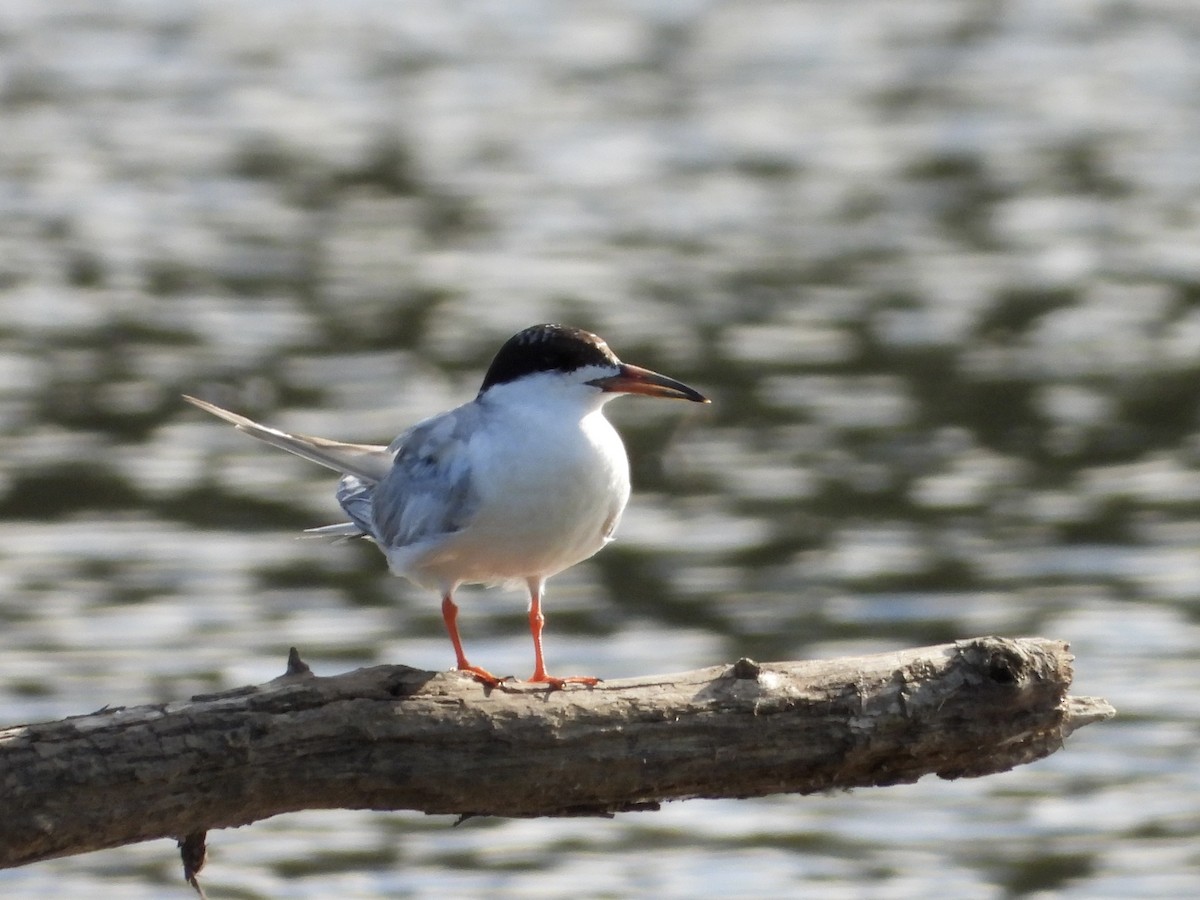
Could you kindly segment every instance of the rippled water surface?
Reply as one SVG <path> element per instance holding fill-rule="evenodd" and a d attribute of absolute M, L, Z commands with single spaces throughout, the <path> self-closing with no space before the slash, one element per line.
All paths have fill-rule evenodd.
<path fill-rule="evenodd" d="M 306 812 L 211 835 L 210 897 L 1005 897 L 1192 897 L 1200 886 L 1200 627 L 1200 35 L 1192 3 L 676 2 L 311 3 L 9 2 L 0 18 L 0 721 L 15 724 L 259 682 L 278 675 L 293 643 L 321 675 L 384 661 L 443 669 L 453 662 L 434 598 L 390 576 L 373 547 L 297 540 L 300 529 L 338 519 L 327 474 L 238 435 L 178 400 L 191 392 L 292 430 L 373 443 L 473 395 L 490 355 L 509 334 L 534 321 L 564 320 L 600 331 L 624 358 L 671 374 L 713 395 L 711 409 L 626 399 L 609 407 L 631 450 L 636 492 L 615 545 L 551 582 L 547 644 L 551 667 L 621 677 L 755 658 L 784 659 L 868 652 L 994 633 L 1067 639 L 1077 656 L 1075 693 L 1107 697 L 1121 716 L 1077 733 L 1056 756 L 1004 775 L 817 797 L 685 803 L 609 821 L 483 821 L 365 812 Z M 188 897 L 173 844 L 163 841 L 0 872 L 3 896 Z M 460 599 L 471 658 L 495 671 L 524 673 L 531 661 L 521 593 L 469 588 Z"/>

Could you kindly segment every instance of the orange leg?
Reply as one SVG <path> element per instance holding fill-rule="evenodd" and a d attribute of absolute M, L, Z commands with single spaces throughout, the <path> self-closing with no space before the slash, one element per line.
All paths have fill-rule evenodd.
<path fill-rule="evenodd" d="M 542 582 L 530 579 L 529 583 L 530 599 L 528 618 L 535 651 L 535 670 L 529 681 L 535 683 L 546 683 L 553 689 L 561 689 L 566 683 L 577 683 L 593 686 L 601 680 L 592 676 L 571 676 L 562 678 L 551 676 L 546 671 L 544 660 L 542 642 L 542 632 L 544 624 L 544 618 L 541 608 L 541 600 Z"/>
<path fill-rule="evenodd" d="M 442 601 L 442 615 L 456 654 L 456 666 L 457 670 L 469 673 L 482 683 L 490 687 L 495 687 L 501 683 L 502 679 L 498 678 L 482 668 L 470 664 L 465 655 L 457 626 L 458 607 L 453 601 L 451 593 L 446 593 Z"/>

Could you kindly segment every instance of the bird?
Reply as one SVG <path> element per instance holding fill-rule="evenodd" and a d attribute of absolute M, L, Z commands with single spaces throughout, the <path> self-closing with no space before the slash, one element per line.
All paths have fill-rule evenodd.
<path fill-rule="evenodd" d="M 492 688 L 506 681 L 469 662 L 459 634 L 455 591 L 463 584 L 524 583 L 529 593 L 528 622 L 534 648 L 534 672 L 527 681 L 560 690 L 566 684 L 596 685 L 601 679 L 591 676 L 554 677 L 546 671 L 542 641 L 546 579 L 594 555 L 612 540 L 630 495 L 629 463 L 623 441 L 602 410 L 610 400 L 626 394 L 709 403 L 709 399 L 688 385 L 648 369 L 622 362 L 603 339 L 587 330 L 559 324 L 538 324 L 519 331 L 502 345 L 489 366 L 475 399 L 414 424 L 386 446 L 348 443 L 280 431 L 187 394 L 184 400 L 234 425 L 240 432 L 341 473 L 335 495 L 349 522 L 311 529 L 307 533 L 339 537 L 368 537 L 384 552 L 390 571 L 423 588 L 440 592 L 442 617 L 454 649 L 457 670 Z"/>

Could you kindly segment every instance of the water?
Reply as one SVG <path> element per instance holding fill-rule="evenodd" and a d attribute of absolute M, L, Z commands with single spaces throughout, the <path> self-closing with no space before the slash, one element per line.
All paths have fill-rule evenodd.
<path fill-rule="evenodd" d="M 551 667 L 615 677 L 721 663 L 867 652 L 993 633 L 1068 639 L 1077 655 L 1075 693 L 1107 697 L 1121 717 L 1079 732 L 1054 757 L 1003 775 L 818 797 L 684 803 L 608 821 L 470 821 L 402 813 L 312 812 L 211 834 L 211 897 L 673 897 L 818 894 L 823 897 L 1192 897 L 1197 890 L 1200 558 L 1200 285 L 1199 41 L 1186 3 L 586 3 L 37 3 L 12 0 L 0 15 L 0 709 L 8 725 L 260 682 L 280 673 L 292 643 L 322 675 L 383 661 L 444 669 L 452 661 L 434 599 L 388 575 L 372 547 L 297 540 L 299 529 L 336 520 L 328 476 L 209 421 L 177 399 L 193 392 L 289 429 L 382 442 L 407 423 L 471 397 L 492 351 L 528 323 L 561 319 L 600 331 L 623 357 L 698 385 L 716 401 L 706 410 L 629 399 L 609 407 L 631 450 L 636 492 L 616 545 L 551 582 L 547 650 Z M 0 872 L 4 896 L 187 897 L 173 844 L 163 841 Z M 520 593 L 472 590 L 462 596 L 464 635 L 473 658 L 494 671 L 525 672 L 531 661 Z"/>

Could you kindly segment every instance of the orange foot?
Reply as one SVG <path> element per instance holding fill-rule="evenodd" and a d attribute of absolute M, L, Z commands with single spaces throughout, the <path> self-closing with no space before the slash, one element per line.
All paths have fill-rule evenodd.
<path fill-rule="evenodd" d="M 481 667 L 468 664 L 458 666 L 457 671 L 469 674 L 482 684 L 491 688 L 496 688 L 509 678 L 499 678 Z"/>
<path fill-rule="evenodd" d="M 561 690 L 567 684 L 583 684 L 589 686 L 596 686 L 602 679 L 592 676 L 579 676 L 557 677 L 551 676 L 544 672 L 535 672 L 528 682 L 548 685 L 551 690 Z"/>

